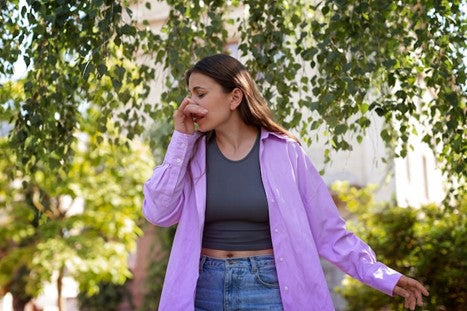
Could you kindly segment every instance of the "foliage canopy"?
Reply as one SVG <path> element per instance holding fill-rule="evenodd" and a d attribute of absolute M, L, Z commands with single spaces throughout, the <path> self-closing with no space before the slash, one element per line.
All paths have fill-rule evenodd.
<path fill-rule="evenodd" d="M 358 0 L 290 1 L 244 0 L 166 1 L 171 11 L 160 33 L 150 29 L 149 22 L 139 20 L 131 8 L 139 6 L 127 0 L 62 1 L 43 1 L 27 0 L 27 5 L 21 6 L 18 1 L 0 1 L 0 72 L 7 77 L 12 76 L 13 64 L 21 57 L 29 68 L 20 83 L 3 83 L 0 93 L 0 115 L 14 126 L 8 140 L 16 151 L 19 166 L 29 171 L 41 161 L 53 167 L 63 167 L 71 160 L 73 133 L 79 127 L 81 111 L 91 103 L 97 105 L 102 112 L 97 132 L 105 133 L 108 118 L 113 118 L 129 139 L 142 133 L 148 118 L 161 122 L 169 121 L 175 107 L 186 94 L 183 78 L 184 71 L 203 56 L 223 51 L 230 36 L 226 28 L 231 27 L 238 38 L 240 56 L 252 72 L 280 122 L 286 127 L 300 132 L 303 140 L 308 143 L 319 137 L 327 142 L 326 161 L 330 161 L 330 150 L 351 150 L 350 135 L 360 143 L 375 114 L 387 121 L 380 137 L 400 156 L 405 156 L 411 145 L 408 137 L 414 134 L 433 148 L 446 174 L 464 185 L 465 157 L 465 90 L 465 42 L 466 24 L 461 1 L 400 1 Z M 165 90 L 157 103 L 148 102 L 151 81 L 165 77 Z M 229 13 L 239 7 L 245 8 L 238 18 L 231 18 Z M 136 64 L 135 58 L 152 60 Z M 9 92 L 14 87 L 20 92 Z M 151 9 L 151 2 L 144 5 Z"/>

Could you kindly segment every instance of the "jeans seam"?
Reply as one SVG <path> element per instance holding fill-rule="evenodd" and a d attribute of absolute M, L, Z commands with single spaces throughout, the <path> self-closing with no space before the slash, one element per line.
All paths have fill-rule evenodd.
<path fill-rule="evenodd" d="M 223 301 L 223 309 L 225 310 L 227 306 L 227 299 L 228 294 L 227 289 L 226 287 L 228 282 L 227 283 L 227 278 L 228 270 L 226 265 L 225 263 L 224 270 L 224 283 L 223 296 L 224 294 Z"/>
<path fill-rule="evenodd" d="M 255 274 L 258 269 L 257 267 L 257 263 L 255 259 L 256 258 L 250 257 L 249 256 L 249 260 L 251 265 L 251 273 Z"/>

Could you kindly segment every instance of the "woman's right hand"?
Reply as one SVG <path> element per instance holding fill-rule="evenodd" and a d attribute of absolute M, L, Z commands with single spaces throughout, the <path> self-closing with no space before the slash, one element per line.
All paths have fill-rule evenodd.
<path fill-rule="evenodd" d="M 181 103 L 177 110 L 173 113 L 173 118 L 175 129 L 180 132 L 187 134 L 193 134 L 195 130 L 194 119 L 205 116 L 207 114 L 208 110 L 202 107 L 197 104 L 190 98 L 186 97 Z"/>
<path fill-rule="evenodd" d="M 422 295 L 427 296 L 430 294 L 425 287 L 419 282 L 415 280 L 404 275 L 402 275 L 395 287 L 393 291 L 393 295 L 397 294 L 398 295 L 405 298 L 404 307 L 411 310 L 415 310 L 416 305 L 423 307 Z"/>

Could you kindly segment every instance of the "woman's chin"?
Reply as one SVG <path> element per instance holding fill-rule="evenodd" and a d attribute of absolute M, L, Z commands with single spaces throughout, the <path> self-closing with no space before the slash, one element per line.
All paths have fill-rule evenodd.
<path fill-rule="evenodd" d="M 207 127 L 203 124 L 203 120 L 201 119 L 197 122 L 194 123 L 198 126 L 197 127 L 198 131 L 203 132 L 203 133 L 206 132 L 210 131 L 211 129 Z"/>
<path fill-rule="evenodd" d="M 196 130 L 200 132 L 207 132 L 202 125 L 200 125 L 196 123 Z"/>

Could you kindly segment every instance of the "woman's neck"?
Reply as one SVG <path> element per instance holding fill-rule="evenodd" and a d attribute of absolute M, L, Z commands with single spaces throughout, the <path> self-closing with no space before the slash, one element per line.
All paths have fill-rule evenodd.
<path fill-rule="evenodd" d="M 255 141 L 258 134 L 258 130 L 255 126 L 248 125 L 242 121 L 243 122 L 236 122 L 225 126 L 221 128 L 215 129 L 215 137 L 218 147 L 227 153 L 232 154 L 241 153 L 246 150 L 246 151 L 250 150 Z"/>

